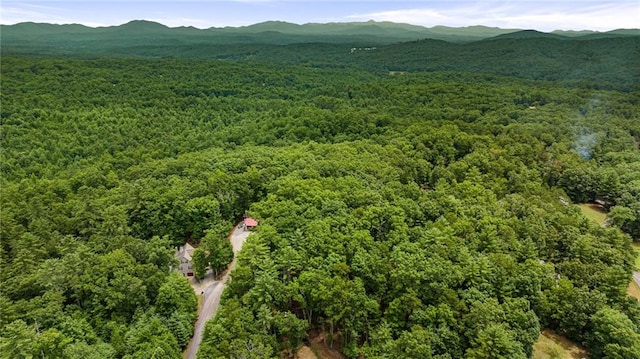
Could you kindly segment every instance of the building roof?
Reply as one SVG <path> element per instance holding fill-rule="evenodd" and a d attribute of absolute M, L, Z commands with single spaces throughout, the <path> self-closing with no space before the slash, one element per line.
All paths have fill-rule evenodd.
<path fill-rule="evenodd" d="M 185 245 L 180 247 L 178 251 L 175 256 L 179 258 L 183 257 L 189 261 L 191 261 L 194 250 L 194 247 L 189 244 L 190 243 L 185 243 Z"/>
<path fill-rule="evenodd" d="M 258 224 L 257 220 L 254 219 L 250 217 L 246 217 L 248 218 L 245 218 L 244 222 L 247 227 L 256 227 Z"/>

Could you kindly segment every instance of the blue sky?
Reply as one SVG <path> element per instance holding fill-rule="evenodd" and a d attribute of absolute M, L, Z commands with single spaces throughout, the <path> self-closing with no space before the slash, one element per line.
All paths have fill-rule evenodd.
<path fill-rule="evenodd" d="M 57 23 L 79 23 L 91 26 L 104 26 L 119 25 L 135 19 L 156 21 L 171 27 L 190 26 L 201 28 L 248 25 L 269 20 L 279 20 L 301 24 L 311 22 L 386 21 L 402 22 L 430 27 L 438 25 L 457 26 L 485 25 L 506 28 L 536 29 L 542 31 L 561 30 L 580 30 L 584 29 L 604 31 L 620 28 L 640 28 L 640 0 L 597 1 L 593 0 L 477 1 L 456 0 L 452 1 L 364 1 L 260 0 L 230 0 L 168 1 L 159 0 L 129 1 L 92 1 L 0 0 L 0 24 L 11 24 L 27 21 Z"/>

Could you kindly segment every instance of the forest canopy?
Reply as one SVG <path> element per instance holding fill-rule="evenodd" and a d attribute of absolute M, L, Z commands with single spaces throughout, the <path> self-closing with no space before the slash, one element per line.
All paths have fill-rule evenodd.
<path fill-rule="evenodd" d="M 632 240 L 640 240 L 640 102 L 638 71 L 637 38 L 626 38 L 610 59 L 605 57 L 564 79 L 550 67 L 538 72 L 527 64 L 531 57 L 514 57 L 528 73 L 498 70 L 508 54 L 477 70 L 462 58 L 460 66 L 438 68 L 403 56 L 394 70 L 383 59 L 348 62 L 307 52 L 309 45 L 297 45 L 301 56 L 315 57 L 317 63 L 276 59 L 279 50 L 255 59 L 165 58 L 98 56 L 94 58 L 2 53 L 0 244 L 0 358 L 179 358 L 192 333 L 197 307 L 196 296 L 184 278 L 170 271 L 175 246 L 224 239 L 229 228 L 246 213 L 261 223 L 242 249 L 218 314 L 208 323 L 198 358 L 275 358 L 291 355 L 312 332 L 320 332 L 348 358 L 530 358 L 541 328 L 550 328 L 585 346 L 594 358 L 640 358 L 640 304 L 625 293 L 634 265 Z M 589 221 L 573 203 L 601 201 L 610 213 L 606 228 Z M 424 55 L 435 44 L 421 42 L 400 44 L 378 52 L 392 54 L 395 48 Z M 572 57 L 559 62 L 557 69 L 570 69 Z M 583 41 L 584 51 L 602 52 Z M 527 45 L 507 38 L 501 44 Z"/>

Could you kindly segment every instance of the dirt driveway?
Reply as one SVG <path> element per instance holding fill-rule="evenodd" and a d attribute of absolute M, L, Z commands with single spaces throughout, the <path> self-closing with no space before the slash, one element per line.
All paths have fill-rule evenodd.
<path fill-rule="evenodd" d="M 233 248 L 234 257 L 227 270 L 219 281 L 214 280 L 212 274 L 208 273 L 203 280 L 199 282 L 194 279 L 189 280 L 197 295 L 203 292 L 203 304 L 197 319 L 195 326 L 194 334 L 184 355 L 185 359 L 195 359 L 203 335 L 206 322 L 214 316 L 218 309 L 221 296 L 226 284 L 229 274 L 235 267 L 237 260 L 237 254 L 241 249 L 247 238 L 252 232 L 243 230 L 241 223 L 235 227 L 229 238 Z"/>

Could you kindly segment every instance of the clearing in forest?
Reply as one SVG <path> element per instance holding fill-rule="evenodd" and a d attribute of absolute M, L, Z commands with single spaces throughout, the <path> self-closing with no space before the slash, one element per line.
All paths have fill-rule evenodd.
<path fill-rule="evenodd" d="M 606 220 L 607 216 L 607 212 L 600 205 L 592 203 L 577 204 L 581 209 L 584 215 L 588 218 L 594 221 L 600 225 L 603 226 Z"/>
<path fill-rule="evenodd" d="M 633 281 L 632 280 L 629 284 L 627 291 L 627 293 L 628 295 L 637 299 L 640 301 L 640 287 Z"/>
<path fill-rule="evenodd" d="M 545 328 L 541 333 L 538 340 L 534 345 L 533 359 L 576 359 L 589 358 L 586 350 L 564 337 L 557 334 L 551 330 Z"/>
<path fill-rule="evenodd" d="M 339 345 L 333 348 L 329 346 L 325 334 L 322 333 L 316 330 L 311 330 L 309 334 L 309 341 L 298 350 L 295 357 L 299 359 L 347 359 L 339 350 Z M 334 339 L 338 342 L 339 342 L 339 339 Z"/>
<path fill-rule="evenodd" d="M 307 346 L 302 346 L 297 352 L 295 357 L 298 359 L 318 359 L 317 355 L 313 352 L 311 348 Z"/>

